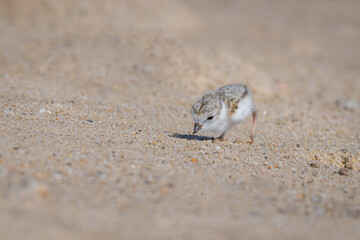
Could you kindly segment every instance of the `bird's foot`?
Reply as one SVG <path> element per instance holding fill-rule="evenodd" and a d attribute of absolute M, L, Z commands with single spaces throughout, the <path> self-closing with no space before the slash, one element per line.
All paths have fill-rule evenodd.
<path fill-rule="evenodd" d="M 243 143 L 247 144 L 251 144 L 249 145 L 253 144 L 254 140 L 252 136 L 250 136 L 250 140 L 244 140 L 246 141 L 242 140 L 243 141 L 236 139 L 238 140 L 236 140 L 232 143 L 238 143 L 245 144 Z"/>
<path fill-rule="evenodd" d="M 224 138 L 222 137 L 218 137 L 216 138 L 212 138 L 212 142 L 223 142 L 224 140 Z"/>

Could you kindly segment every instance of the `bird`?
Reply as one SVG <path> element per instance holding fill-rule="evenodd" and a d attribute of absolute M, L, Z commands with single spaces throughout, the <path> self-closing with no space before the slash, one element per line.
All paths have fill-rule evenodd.
<path fill-rule="evenodd" d="M 252 117 L 252 127 L 250 136 L 250 140 L 245 142 L 252 144 L 254 141 L 255 124 L 257 119 L 258 113 L 257 109 L 253 105 L 252 94 L 246 85 L 242 84 L 234 84 L 230 85 L 225 85 L 214 91 L 206 93 L 191 107 L 191 112 L 194 122 L 193 134 L 194 134 L 201 130 L 204 132 L 210 132 L 220 135 L 217 137 L 211 139 L 215 140 L 224 141 L 224 137 L 227 131 L 247 118 L 251 113 Z"/>

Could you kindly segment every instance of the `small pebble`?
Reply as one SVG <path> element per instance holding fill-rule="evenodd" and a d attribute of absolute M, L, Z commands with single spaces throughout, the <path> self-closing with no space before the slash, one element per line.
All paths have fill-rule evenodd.
<path fill-rule="evenodd" d="M 339 150 L 343 152 L 345 153 L 349 152 L 348 151 L 346 148 L 343 148 Z"/>
<path fill-rule="evenodd" d="M 345 168 L 341 168 L 338 173 L 340 174 L 338 175 L 347 176 L 348 176 L 350 172 L 349 169 Z"/>
<path fill-rule="evenodd" d="M 191 162 L 197 163 L 199 160 L 197 158 L 193 158 L 192 157 Z"/>
<path fill-rule="evenodd" d="M 310 165 L 309 163 L 310 167 L 315 168 L 319 168 L 318 164 L 314 163 L 310 163 Z"/>
<path fill-rule="evenodd" d="M 39 111 L 40 114 L 45 113 L 51 114 L 51 111 L 49 110 L 47 110 L 43 108 L 42 107 Z"/>
<path fill-rule="evenodd" d="M 348 101 L 344 106 L 345 109 L 350 111 L 354 111 L 358 109 L 358 105 L 356 101 L 354 100 L 350 100 L 352 101 Z"/>

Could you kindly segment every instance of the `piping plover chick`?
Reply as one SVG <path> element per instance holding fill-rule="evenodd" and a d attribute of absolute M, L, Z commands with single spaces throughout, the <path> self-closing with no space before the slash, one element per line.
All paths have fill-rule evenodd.
<path fill-rule="evenodd" d="M 193 135 L 200 130 L 207 132 L 211 132 L 220 135 L 215 140 L 223 141 L 225 135 L 228 130 L 245 119 L 251 112 L 253 120 L 249 144 L 253 142 L 253 136 L 255 129 L 255 124 L 257 117 L 257 111 L 253 106 L 251 93 L 246 85 L 240 84 L 228 85 L 222 87 L 215 91 L 204 94 L 199 101 L 198 101 L 192 106 L 191 113 L 194 120 L 194 126 Z"/>

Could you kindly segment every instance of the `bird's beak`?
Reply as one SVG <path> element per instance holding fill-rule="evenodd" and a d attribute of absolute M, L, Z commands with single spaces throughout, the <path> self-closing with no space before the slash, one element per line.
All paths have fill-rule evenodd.
<path fill-rule="evenodd" d="M 193 133 L 194 134 L 200 130 L 202 126 L 202 125 L 198 123 L 195 123 Z"/>

